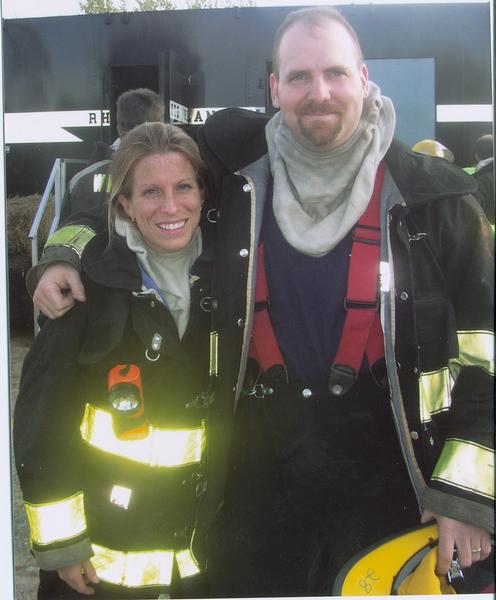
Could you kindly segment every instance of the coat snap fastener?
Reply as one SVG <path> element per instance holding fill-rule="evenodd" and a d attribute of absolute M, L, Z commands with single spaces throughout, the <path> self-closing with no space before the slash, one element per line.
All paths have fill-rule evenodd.
<path fill-rule="evenodd" d="M 248 256 L 249 252 L 247 249 L 244 248 L 239 251 L 239 255 L 244 258 Z"/>
<path fill-rule="evenodd" d="M 306 388 L 302 390 L 302 395 L 304 398 L 308 398 L 312 396 L 312 390 L 308 388 Z"/>
<path fill-rule="evenodd" d="M 210 312 L 215 309 L 217 308 L 217 301 L 209 296 L 205 296 L 207 297 L 203 297 L 200 301 L 200 308 L 205 312 Z"/>
<path fill-rule="evenodd" d="M 244 325 L 244 320 L 241 318 L 240 317 L 237 321 L 237 325 L 240 327 L 243 327 Z"/>
<path fill-rule="evenodd" d="M 419 439 L 419 435 L 417 431 L 411 431 L 410 435 L 413 440 L 417 440 Z"/>
<path fill-rule="evenodd" d="M 247 183 L 243 185 L 243 188 L 242 188 L 244 192 L 250 192 L 252 189 L 251 185 Z"/>
<path fill-rule="evenodd" d="M 400 296 L 401 300 L 406 301 L 408 298 L 409 297 L 407 292 L 401 292 Z"/>

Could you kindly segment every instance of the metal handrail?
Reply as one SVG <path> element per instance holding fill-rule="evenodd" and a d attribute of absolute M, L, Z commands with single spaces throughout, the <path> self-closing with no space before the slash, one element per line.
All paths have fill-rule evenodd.
<path fill-rule="evenodd" d="M 86 164 L 87 161 L 80 159 L 71 159 L 57 158 L 54 162 L 48 181 L 34 217 L 28 237 L 31 241 L 32 266 L 38 265 L 38 233 L 40 225 L 48 204 L 52 191 L 55 185 L 55 196 L 54 200 L 55 204 L 54 216 L 49 231 L 48 236 L 50 237 L 57 228 L 59 223 L 63 199 L 65 194 L 66 186 L 66 164 Z"/>

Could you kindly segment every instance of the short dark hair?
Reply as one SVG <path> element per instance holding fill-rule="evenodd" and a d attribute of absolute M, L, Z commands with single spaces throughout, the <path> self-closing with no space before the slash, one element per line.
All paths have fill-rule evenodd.
<path fill-rule="evenodd" d="M 486 134 L 477 139 L 475 143 L 474 150 L 474 154 L 478 160 L 483 160 L 487 158 L 492 157 L 494 153 L 493 142 L 493 134 Z"/>
<path fill-rule="evenodd" d="M 164 121 L 165 111 L 164 103 L 161 97 L 155 92 L 146 88 L 139 88 L 126 91 L 120 95 L 117 101 L 117 130 L 120 137 L 124 135 L 136 126 L 145 122 L 151 122 Z"/>
<path fill-rule="evenodd" d="M 328 21 L 339 23 L 346 29 L 352 38 L 357 48 L 357 56 L 359 63 L 363 63 L 363 55 L 358 37 L 354 29 L 344 16 L 336 9 L 332 7 L 309 7 L 290 12 L 283 21 L 276 32 L 274 39 L 272 59 L 272 71 L 278 78 L 279 74 L 279 50 L 282 38 L 289 28 L 298 23 L 303 23 L 309 27 L 322 26 Z"/>

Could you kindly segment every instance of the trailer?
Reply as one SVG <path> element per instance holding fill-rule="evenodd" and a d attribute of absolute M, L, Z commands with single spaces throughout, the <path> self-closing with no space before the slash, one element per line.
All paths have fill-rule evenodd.
<path fill-rule="evenodd" d="M 97 141 L 109 144 L 116 138 L 115 109 L 117 97 L 125 90 L 144 86 L 159 92 L 167 105 L 167 118 L 187 128 L 201 125 L 211 112 L 231 105 L 273 114 L 268 84 L 274 32 L 286 14 L 295 7 L 253 7 L 102 14 L 3 20 L 4 97 L 7 195 L 42 192 L 56 158 L 88 159 Z M 459 166 L 471 164 L 474 139 L 492 130 L 490 2 L 458 4 L 395 4 L 344 5 L 339 7 L 358 32 L 370 76 L 394 102 L 397 114 L 397 136 L 410 146 L 424 138 L 437 139 L 452 150 Z"/>

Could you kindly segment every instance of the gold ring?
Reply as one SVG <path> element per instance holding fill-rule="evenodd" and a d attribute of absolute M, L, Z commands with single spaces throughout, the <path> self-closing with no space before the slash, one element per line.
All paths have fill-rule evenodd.
<path fill-rule="evenodd" d="M 472 553 L 477 553 L 481 552 L 482 548 L 483 547 L 477 547 L 479 548 L 472 549 Z"/>

